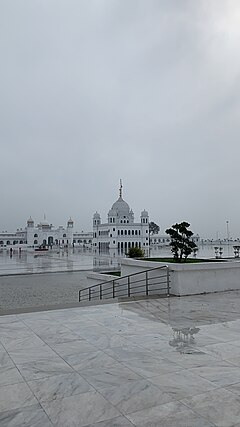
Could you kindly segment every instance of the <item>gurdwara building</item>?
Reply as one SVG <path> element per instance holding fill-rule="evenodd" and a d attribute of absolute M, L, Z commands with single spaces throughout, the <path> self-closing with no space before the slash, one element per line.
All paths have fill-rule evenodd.
<path fill-rule="evenodd" d="M 146 252 L 148 252 L 149 246 L 149 216 L 146 210 L 142 210 L 139 223 L 134 221 L 134 213 L 122 196 L 122 186 L 120 183 L 119 198 L 112 206 L 108 213 L 106 222 L 102 222 L 100 214 L 96 211 L 93 216 L 93 249 L 101 251 L 106 251 L 113 249 L 118 250 L 116 251 L 126 253 L 130 247 L 137 247 L 141 248 Z"/>

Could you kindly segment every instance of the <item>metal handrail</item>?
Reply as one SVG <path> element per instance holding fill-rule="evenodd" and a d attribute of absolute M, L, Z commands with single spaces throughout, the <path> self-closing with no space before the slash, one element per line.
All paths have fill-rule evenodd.
<path fill-rule="evenodd" d="M 168 264 L 163 266 L 160 266 L 123 276 L 117 278 L 102 282 L 98 284 L 79 290 L 79 303 L 82 300 L 87 300 L 91 301 L 96 296 L 101 300 L 104 298 L 114 298 L 119 295 L 120 297 L 119 292 L 123 286 L 127 287 L 127 296 L 130 297 L 134 292 L 132 291 L 142 287 L 146 288 L 145 289 L 145 294 L 149 296 L 149 286 L 154 286 L 166 283 L 166 288 L 161 288 L 158 290 L 162 290 L 166 289 L 168 297 L 170 294 L 170 281 L 169 268 Z M 162 269 L 166 269 L 166 276 L 162 275 L 154 277 L 149 277 L 148 273 L 155 270 L 160 270 Z M 139 280 L 131 281 L 131 278 L 138 275 L 144 275 L 145 273 L 145 277 Z M 161 278 L 166 277 L 166 282 L 163 281 L 150 283 L 151 280 L 163 279 Z M 85 292 L 88 296 L 81 298 L 81 295 Z M 144 285 L 139 283 L 144 282 Z M 108 283 L 110 286 L 106 287 Z M 124 279 L 126 280 L 124 284 Z"/>

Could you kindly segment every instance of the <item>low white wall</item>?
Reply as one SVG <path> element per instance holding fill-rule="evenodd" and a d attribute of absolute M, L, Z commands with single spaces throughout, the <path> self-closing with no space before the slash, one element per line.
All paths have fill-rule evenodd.
<path fill-rule="evenodd" d="M 178 295 L 189 295 L 230 290 L 240 290 L 240 261 L 229 261 L 227 262 L 207 262 L 192 264 L 169 264 L 171 292 L 171 294 Z M 167 264 L 147 261 L 128 259 L 123 259 L 121 266 L 121 271 L 122 275 L 127 275 Z M 158 275 L 157 270 L 154 274 Z"/>
<path fill-rule="evenodd" d="M 96 285 L 102 283 L 106 281 L 110 281 L 117 278 L 116 276 L 106 274 L 94 273 L 89 273 L 87 276 L 88 286 L 91 286 Z"/>

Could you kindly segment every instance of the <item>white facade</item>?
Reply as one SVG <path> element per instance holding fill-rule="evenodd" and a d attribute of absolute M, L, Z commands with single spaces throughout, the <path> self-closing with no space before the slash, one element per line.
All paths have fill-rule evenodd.
<path fill-rule="evenodd" d="M 134 222 L 134 214 L 132 210 L 122 197 L 122 185 L 120 188 L 120 194 L 118 199 L 112 206 L 108 213 L 107 222 L 103 223 L 102 224 L 100 215 L 97 211 L 93 216 L 93 249 L 101 251 L 116 250 L 119 252 L 127 253 L 130 247 L 137 247 L 141 248 L 146 252 L 148 252 L 149 246 L 149 218 L 148 213 L 145 209 L 141 214 L 139 222 Z"/>
<path fill-rule="evenodd" d="M 92 248 L 92 232 L 80 232 L 74 231 L 74 223 L 71 218 L 67 222 L 66 227 L 60 226 L 56 228 L 45 220 L 36 225 L 35 226 L 34 220 L 30 217 L 25 228 L 11 233 L 6 231 L 0 233 L 0 248 L 22 247 L 57 246 L 79 246 L 85 248 Z"/>

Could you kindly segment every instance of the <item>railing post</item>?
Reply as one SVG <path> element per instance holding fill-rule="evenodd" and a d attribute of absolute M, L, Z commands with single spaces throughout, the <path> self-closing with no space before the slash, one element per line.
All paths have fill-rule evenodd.
<path fill-rule="evenodd" d="M 132 296 L 131 295 L 131 291 L 130 280 L 130 276 L 128 276 L 128 297 Z"/>
<path fill-rule="evenodd" d="M 100 294 L 99 295 L 101 301 L 102 299 L 102 284 L 100 284 L 100 286 L 99 290 Z"/>
<path fill-rule="evenodd" d="M 81 291 L 79 291 L 79 303 L 81 300 Z"/>
<path fill-rule="evenodd" d="M 149 290 L 148 275 L 148 271 L 146 271 L 146 296 L 150 295 L 149 294 Z"/>
<path fill-rule="evenodd" d="M 112 293 L 112 297 L 115 298 L 115 280 L 113 280 L 113 284 Z"/>
<path fill-rule="evenodd" d="M 91 301 L 91 288 L 89 288 L 89 301 Z"/>
<path fill-rule="evenodd" d="M 170 277 L 169 270 L 169 266 L 166 266 L 167 270 L 167 295 L 169 298 L 170 294 Z"/>

